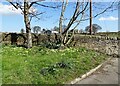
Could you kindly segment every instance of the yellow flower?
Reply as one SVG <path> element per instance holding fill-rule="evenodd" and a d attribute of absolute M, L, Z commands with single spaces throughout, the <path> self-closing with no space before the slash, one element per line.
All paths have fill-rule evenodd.
<path fill-rule="evenodd" d="M 26 53 L 28 53 L 27 49 L 25 52 Z"/>

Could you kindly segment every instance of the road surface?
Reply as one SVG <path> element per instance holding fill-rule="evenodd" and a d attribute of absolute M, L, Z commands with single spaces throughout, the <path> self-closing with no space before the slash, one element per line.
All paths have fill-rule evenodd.
<path fill-rule="evenodd" d="M 118 69 L 118 58 L 113 58 L 108 62 L 95 72 L 93 74 L 86 78 L 76 83 L 77 84 L 118 84 L 118 74 L 119 76 Z"/>

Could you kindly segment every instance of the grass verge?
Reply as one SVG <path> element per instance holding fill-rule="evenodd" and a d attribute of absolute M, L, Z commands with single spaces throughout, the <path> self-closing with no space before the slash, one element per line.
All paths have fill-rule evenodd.
<path fill-rule="evenodd" d="M 95 67 L 101 63 L 106 59 L 108 58 L 108 56 L 91 50 L 88 50 L 84 48 L 68 48 L 63 50 L 45 49 L 47 48 L 38 47 L 34 47 L 30 49 L 26 49 L 21 47 L 9 46 L 3 46 L 2 48 L 2 52 L 0 52 L 2 55 L 1 59 L 2 57 L 2 84 L 63 84 L 70 81 L 83 74 L 87 72 L 91 69 Z"/>

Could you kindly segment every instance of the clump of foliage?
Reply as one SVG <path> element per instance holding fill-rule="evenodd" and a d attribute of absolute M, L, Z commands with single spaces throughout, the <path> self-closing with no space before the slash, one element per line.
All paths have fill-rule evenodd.
<path fill-rule="evenodd" d="M 34 26 L 33 28 L 33 32 L 37 34 L 40 32 L 41 32 L 41 27 L 39 26 Z"/>
<path fill-rule="evenodd" d="M 40 45 L 40 46 L 50 49 L 57 49 L 61 47 L 61 41 L 58 39 L 53 41 L 47 40 L 49 41 L 43 41 Z"/>
<path fill-rule="evenodd" d="M 92 31 L 95 35 L 98 31 L 99 30 L 101 30 L 103 28 L 97 24 L 93 24 L 92 27 Z M 90 26 L 87 26 L 85 29 L 86 32 L 89 32 Z"/>
<path fill-rule="evenodd" d="M 51 42 L 46 42 L 41 45 L 43 46 L 50 49 L 57 49 L 61 46 L 60 45 L 59 43 Z"/>
<path fill-rule="evenodd" d="M 70 63 L 69 63 L 62 61 L 63 62 L 59 62 L 53 65 L 46 68 L 42 68 L 40 71 L 41 74 L 43 75 L 47 75 L 48 73 L 51 74 L 55 74 L 55 71 L 56 73 L 59 69 L 60 68 L 66 69 L 67 68 L 71 68 Z"/>

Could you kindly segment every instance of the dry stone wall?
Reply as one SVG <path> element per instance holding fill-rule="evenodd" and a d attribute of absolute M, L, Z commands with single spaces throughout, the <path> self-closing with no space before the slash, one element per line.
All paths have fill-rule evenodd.
<path fill-rule="evenodd" d="M 80 47 L 86 47 L 86 48 L 95 50 L 105 53 L 109 55 L 119 55 L 119 50 L 120 38 L 118 37 L 112 37 L 102 36 L 98 36 L 92 35 L 94 36 L 88 35 L 76 35 L 74 39 L 74 43 L 76 43 L 75 46 Z M 26 34 L 6 33 L 2 33 L 2 35 L 0 34 L 1 35 L 0 42 L 6 44 L 11 44 L 24 45 L 26 42 Z M 32 34 L 32 37 L 33 45 L 41 44 L 39 43 L 43 42 L 48 41 L 48 37 L 47 35 L 43 35 L 39 34 L 38 35 L 34 34 Z M 56 36 L 54 34 L 50 36 L 50 41 L 54 41 L 56 40 Z M 59 39 L 59 36 L 58 37 Z"/>
<path fill-rule="evenodd" d="M 77 36 L 76 38 L 75 36 L 76 46 L 85 47 L 89 49 L 91 49 L 102 52 L 103 53 L 105 53 L 109 55 L 119 55 L 119 47 L 120 39 L 117 37 L 111 37 L 97 36 Z"/>

